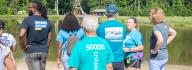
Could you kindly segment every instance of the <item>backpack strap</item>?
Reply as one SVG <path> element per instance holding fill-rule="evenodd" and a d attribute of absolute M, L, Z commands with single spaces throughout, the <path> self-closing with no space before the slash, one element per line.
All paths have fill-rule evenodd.
<path fill-rule="evenodd" d="M 72 31 L 69 33 L 69 37 L 73 35 L 76 36 L 78 32 L 80 29 L 74 31 Z"/>

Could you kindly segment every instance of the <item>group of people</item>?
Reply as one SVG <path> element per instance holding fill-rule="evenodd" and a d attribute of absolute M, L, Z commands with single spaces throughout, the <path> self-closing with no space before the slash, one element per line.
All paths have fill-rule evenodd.
<path fill-rule="evenodd" d="M 126 25 L 116 20 L 115 15 L 119 12 L 117 7 L 111 3 L 106 9 L 107 13 L 107 18 L 108 18 L 105 22 L 99 23 L 97 16 L 91 15 L 84 15 L 81 24 L 73 14 L 67 14 L 64 19 L 64 21 L 57 36 L 56 40 L 58 41 L 57 56 L 57 63 L 59 69 L 62 63 L 65 70 L 135 70 L 140 68 L 142 59 L 143 59 L 144 55 L 143 51 L 144 47 L 144 39 L 142 33 L 141 34 L 137 28 L 138 24 L 137 18 L 132 17 L 126 20 Z M 19 36 L 19 43 L 21 48 L 26 54 L 25 60 L 27 64 L 29 70 L 45 70 L 46 62 L 48 55 L 51 39 L 51 24 L 47 16 L 47 12 L 45 6 L 38 1 L 31 1 L 28 6 L 29 16 L 24 19 L 21 25 Z M 176 35 L 176 31 L 167 25 L 164 21 L 165 15 L 162 9 L 158 8 L 152 8 L 149 13 L 149 19 L 153 25 L 152 33 L 150 40 L 150 60 L 149 62 L 150 70 L 164 70 L 165 65 L 168 60 L 168 56 L 167 45 L 174 39 Z M 11 34 L 4 32 L 5 27 L 5 23 L 2 21 L 0 21 L 0 70 L 4 70 L 6 68 L 9 70 L 16 70 L 16 67 L 13 55 L 12 56 L 12 51 L 15 51 L 16 42 L 14 38 Z M 78 38 L 77 42 L 73 46 L 70 55 L 68 54 L 67 47 L 68 42 L 72 35 Z"/>

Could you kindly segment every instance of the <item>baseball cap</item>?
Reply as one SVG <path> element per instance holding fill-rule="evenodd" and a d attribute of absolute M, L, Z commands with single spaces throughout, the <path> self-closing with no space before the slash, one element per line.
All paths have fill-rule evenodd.
<path fill-rule="evenodd" d="M 106 12 L 107 10 L 107 14 L 114 15 L 117 13 L 118 13 L 119 10 L 118 9 L 114 4 L 111 4 L 107 7 Z"/>

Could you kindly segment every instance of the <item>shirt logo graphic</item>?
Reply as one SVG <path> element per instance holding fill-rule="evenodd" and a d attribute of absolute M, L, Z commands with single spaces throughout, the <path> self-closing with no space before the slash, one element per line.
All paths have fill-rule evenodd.
<path fill-rule="evenodd" d="M 122 41 L 123 35 L 123 28 L 121 27 L 112 27 L 108 28 L 105 28 L 105 39 L 116 42 Z"/>
<path fill-rule="evenodd" d="M 35 21 L 35 30 L 43 30 L 41 29 L 46 28 L 48 23 L 46 22 L 48 21 Z"/>
<path fill-rule="evenodd" d="M 1 36 L 0 39 L 0 44 L 7 46 L 11 43 L 9 39 L 8 41 L 6 36 Z"/>
<path fill-rule="evenodd" d="M 104 50 L 105 48 L 106 47 L 102 44 L 88 44 L 87 46 L 86 44 L 86 49 L 87 51 L 92 50 Z"/>

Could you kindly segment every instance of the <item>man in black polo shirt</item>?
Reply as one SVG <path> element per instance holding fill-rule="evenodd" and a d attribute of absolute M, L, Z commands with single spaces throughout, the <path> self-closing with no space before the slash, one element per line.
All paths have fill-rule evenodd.
<path fill-rule="evenodd" d="M 26 62 L 29 70 L 45 70 L 47 55 L 48 57 L 48 51 L 50 43 L 51 35 L 51 25 L 49 21 L 48 22 L 47 12 L 45 6 L 43 6 L 40 2 L 36 1 L 31 1 L 29 4 L 29 16 L 23 20 L 23 22 L 21 26 L 19 38 L 20 40 L 20 45 L 23 51 L 27 53 L 26 58 Z M 27 42 L 28 43 L 25 43 L 25 36 L 26 34 Z"/>

